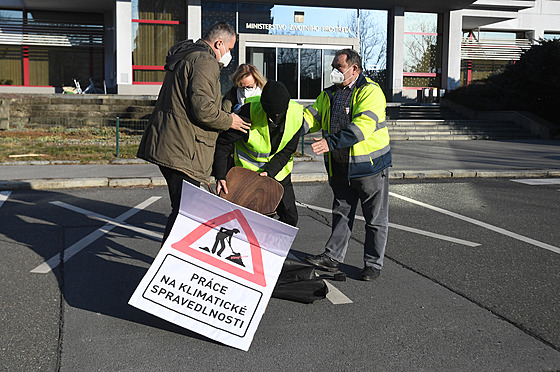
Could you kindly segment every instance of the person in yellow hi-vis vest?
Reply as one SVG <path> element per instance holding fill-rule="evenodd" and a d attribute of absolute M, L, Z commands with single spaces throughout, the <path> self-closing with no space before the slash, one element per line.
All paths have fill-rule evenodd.
<path fill-rule="evenodd" d="M 293 168 L 293 155 L 297 148 L 302 127 L 303 115 L 303 106 L 291 100 L 288 90 L 283 83 L 276 81 L 268 81 L 264 87 L 261 95 L 247 98 L 244 105 L 236 112 L 239 116 L 251 123 L 251 129 L 245 134 L 238 131 L 230 130 L 221 133 L 218 138 L 214 158 L 213 172 L 217 182 L 216 188 L 218 193 L 223 189 L 227 193 L 226 175 L 227 171 L 227 160 L 233 151 L 235 165 L 259 172 L 261 176 L 271 177 L 278 181 L 284 188 L 284 193 L 276 212 L 281 222 L 296 226 L 298 221 L 298 215 L 295 203 L 295 196 L 291 179 L 291 172 Z M 309 123 L 304 126 L 309 127 Z"/>
<path fill-rule="evenodd" d="M 315 154 L 324 154 L 325 163 L 334 197 L 332 208 L 332 232 L 322 254 L 307 257 L 306 261 L 321 269 L 332 271 L 337 271 L 346 254 L 359 200 L 365 220 L 364 266 L 361 272 L 361 279 L 368 281 L 378 277 L 382 268 L 387 239 L 388 223 L 388 167 L 392 166 L 392 161 L 388 130 L 385 120 L 386 99 L 379 85 L 363 75 L 360 56 L 355 50 L 344 49 L 336 52 L 332 65 L 331 81 L 334 85 L 324 90 L 313 104 L 305 109 L 306 122 L 312 123 L 309 128 L 305 128 L 304 133 L 322 130 L 322 138 L 315 138 L 312 148 Z"/>

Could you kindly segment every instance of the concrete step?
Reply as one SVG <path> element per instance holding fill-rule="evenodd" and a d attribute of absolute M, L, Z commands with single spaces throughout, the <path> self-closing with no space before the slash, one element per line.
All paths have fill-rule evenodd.
<path fill-rule="evenodd" d="M 517 126 L 462 126 L 458 127 L 444 126 L 433 126 L 429 127 L 388 127 L 390 132 L 418 132 L 422 133 L 429 132 L 474 132 L 472 131 L 481 132 L 493 132 L 497 131 L 520 132 L 526 132 L 526 130 Z"/>
<path fill-rule="evenodd" d="M 442 108 L 439 104 L 425 105 L 413 105 L 406 104 L 399 106 L 398 115 L 398 119 L 459 119 L 462 117 L 455 112 L 447 108 Z"/>
<path fill-rule="evenodd" d="M 504 127 L 472 127 L 468 128 L 432 128 L 428 129 L 420 128 L 422 129 L 406 128 L 407 129 L 399 128 L 389 128 L 389 133 L 425 133 L 429 134 L 440 133 L 450 133 L 452 134 L 469 133 L 528 133 L 527 131 L 521 128 L 517 127 L 510 128 Z"/>
<path fill-rule="evenodd" d="M 424 129 L 432 129 L 436 128 L 441 129 L 466 129 L 474 127 L 481 128 L 501 127 L 511 128 L 515 128 L 520 127 L 512 123 L 507 123 L 493 122 L 490 121 L 486 122 L 468 122 L 460 123 L 432 122 L 427 122 L 423 123 L 419 122 L 401 123 L 390 123 L 386 126 L 391 129 L 410 129 L 412 128 L 421 130 Z"/>
<path fill-rule="evenodd" d="M 422 141 L 426 140 L 437 141 L 444 141 L 467 140 L 499 140 L 522 139 L 536 139 L 537 137 L 529 135 L 518 136 L 512 137 L 508 136 L 504 136 L 485 134 L 463 134 L 459 135 L 394 135 L 390 135 L 391 140 L 400 141 L 408 140 L 413 141 Z"/>
<path fill-rule="evenodd" d="M 10 101 L 10 105 L 37 105 L 48 104 L 85 104 L 108 105 L 116 104 L 119 105 L 136 105 L 140 106 L 149 105 L 154 106 L 157 98 L 149 96 L 145 97 L 141 96 L 123 96 L 101 95 L 64 95 L 60 94 L 46 95 L 25 95 L 1 94 L 0 99 L 5 99 Z"/>
<path fill-rule="evenodd" d="M 385 121 L 389 124 L 398 125 L 414 124 L 417 125 L 444 124 L 455 125 L 470 125 L 479 124 L 483 125 L 491 123 L 496 124 L 497 121 L 485 120 L 456 119 L 431 119 L 427 120 L 409 119 L 401 119 L 397 120 L 389 120 Z M 499 123 L 509 123 L 507 122 L 498 122 Z"/>
<path fill-rule="evenodd" d="M 151 115 L 151 112 L 142 113 L 138 112 L 109 112 L 105 113 L 93 112 L 76 112 L 71 114 L 65 115 L 62 113 L 48 113 L 48 112 L 43 115 L 32 115 L 10 116 L 10 123 L 20 124 L 35 123 L 46 124 L 51 122 L 54 123 L 64 123 L 79 122 L 85 120 L 110 121 L 115 121 L 118 116 L 121 119 L 125 119 L 148 120 Z"/>
<path fill-rule="evenodd" d="M 98 95 L 63 95 L 59 94 L 45 95 L 10 95 L 2 94 L 0 98 L 9 102 L 10 126 L 25 126 L 60 125 L 68 127 L 77 126 L 102 126 L 118 117 L 122 119 L 149 119 L 156 101 L 156 97 Z"/>
<path fill-rule="evenodd" d="M 110 105 L 104 104 L 60 104 L 38 105 L 32 105 L 10 106 L 11 113 L 16 114 L 22 112 L 64 112 L 87 111 L 103 112 L 114 111 L 119 111 L 128 112 L 133 111 L 150 112 L 153 110 L 153 106 L 134 105 L 118 105 L 114 104 Z"/>
<path fill-rule="evenodd" d="M 69 128 L 84 127 L 93 127 L 116 126 L 116 117 L 107 118 L 99 117 L 89 117 L 85 118 L 71 117 L 59 117 L 51 118 L 47 117 L 41 118 L 25 118 L 14 119 L 10 119 L 10 127 L 15 128 L 19 127 L 30 128 L 45 126 L 60 126 Z M 128 128 L 143 129 L 147 124 L 148 120 L 146 119 L 119 117 L 119 124 L 121 128 Z"/>
<path fill-rule="evenodd" d="M 437 119 L 424 120 L 416 119 L 400 119 L 398 120 L 388 120 L 387 123 L 391 139 L 398 140 L 470 140 L 483 139 L 520 139 L 537 138 L 534 135 L 511 122 L 499 122 L 483 120 L 478 120 L 456 119 L 451 120 Z"/>

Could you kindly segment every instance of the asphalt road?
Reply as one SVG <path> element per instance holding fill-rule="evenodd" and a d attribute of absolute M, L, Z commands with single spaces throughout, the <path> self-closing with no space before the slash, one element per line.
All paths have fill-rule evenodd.
<path fill-rule="evenodd" d="M 47 191 L 17 191 L 0 193 L 0 253 L 1 302 L 0 369 L 8 371 L 46 370 L 51 371 L 160 371 L 183 370 L 212 371 L 282 370 L 397 371 L 421 370 L 438 371 L 531 371 L 560 370 L 560 233 L 557 226 L 560 215 L 560 184 L 530 185 L 505 179 L 449 179 L 441 180 L 407 180 L 391 182 L 389 243 L 385 265 L 379 280 L 369 283 L 356 280 L 362 264 L 363 223 L 358 220 L 343 269 L 348 275 L 347 282 L 334 282 L 333 297 L 307 305 L 272 298 L 248 353 L 224 346 L 129 306 L 127 301 L 160 248 L 157 236 L 162 232 L 170 206 L 166 188 L 100 188 Z M 322 252 L 329 231 L 331 191 L 324 183 L 302 183 L 294 186 L 300 204 L 300 230 L 292 248 L 297 257 Z M 64 251 L 68 261 L 45 273 L 34 272 L 46 261 Z M 127 226 L 106 225 L 107 219 L 119 219 Z M 155 233 L 151 238 L 139 232 L 138 227 Z M 85 216 L 86 210 L 97 214 L 95 218 Z"/>

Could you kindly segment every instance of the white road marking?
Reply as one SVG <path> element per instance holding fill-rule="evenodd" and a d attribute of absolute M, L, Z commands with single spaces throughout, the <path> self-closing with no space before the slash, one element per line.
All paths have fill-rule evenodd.
<path fill-rule="evenodd" d="M 328 288 L 328 292 L 326 297 L 332 303 L 336 305 L 341 304 L 354 303 L 337 288 L 328 281 L 324 280 Z"/>
<path fill-rule="evenodd" d="M 490 230 L 504 235 L 551 251 L 560 254 L 560 248 L 529 238 L 507 230 L 466 216 L 424 203 L 404 196 L 389 192 L 390 195 L 412 203 L 459 219 Z"/>
<path fill-rule="evenodd" d="M 55 201 L 50 203 L 85 215 L 94 219 L 99 220 L 103 222 L 110 223 L 122 228 L 128 229 L 135 232 L 151 237 L 158 239 L 161 241 L 164 235 L 153 231 L 123 223 L 105 216 L 74 206 L 68 204 L 63 202 Z"/>
<path fill-rule="evenodd" d="M 537 178 L 533 179 L 511 179 L 511 181 L 520 183 L 528 185 L 553 185 L 560 184 L 560 178 Z"/>
<path fill-rule="evenodd" d="M 422 235 L 439 239 L 455 243 L 460 244 L 471 247 L 476 247 L 481 245 L 480 243 L 476 243 L 456 238 L 431 232 L 410 227 L 396 224 L 392 223 L 389 223 L 389 227 L 390 227 Z M 365 220 L 362 216 L 355 217 L 360 219 Z"/>
<path fill-rule="evenodd" d="M 443 240 L 464 245 L 471 247 L 481 246 L 480 244 L 456 238 L 434 233 L 427 231 L 405 226 L 393 223 L 389 223 L 389 227 L 422 235 Z M 311 209 L 317 210 L 323 212 L 332 213 L 332 210 L 316 206 L 306 204 L 298 202 L 300 204 Z M 364 217 L 358 215 L 354 218 L 365 221 Z"/>
<path fill-rule="evenodd" d="M 0 208 L 3 204 L 8 198 L 11 193 L 11 191 L 4 191 L 0 192 Z"/>
<path fill-rule="evenodd" d="M 113 220 L 109 220 L 104 226 L 91 233 L 63 251 L 64 262 L 65 262 L 93 242 L 107 233 L 132 216 L 138 212 L 146 208 L 153 203 L 162 197 L 152 197 L 134 207 Z M 60 254 L 57 254 L 31 271 L 33 273 L 40 273 L 44 274 L 50 272 L 61 263 Z"/>

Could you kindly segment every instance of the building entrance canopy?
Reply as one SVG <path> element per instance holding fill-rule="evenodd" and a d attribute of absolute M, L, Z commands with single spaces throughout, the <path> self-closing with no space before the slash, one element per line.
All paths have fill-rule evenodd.
<path fill-rule="evenodd" d="M 344 6 L 348 8 L 373 9 L 391 9 L 397 6 L 404 7 L 406 11 L 417 12 L 425 12 L 436 13 L 465 8 L 475 2 L 474 0 L 425 0 L 421 1 L 415 0 L 348 0 L 344 2 Z M 95 10 L 99 10 L 110 11 L 114 8 L 116 0 L 99 0 L 95 1 L 87 0 L 59 0 L 55 1 L 33 0 L 17 0 L 13 2 L 17 8 L 22 8 L 30 10 L 34 9 L 74 11 L 82 11 L 87 12 Z M 282 5 L 319 6 L 316 0 L 285 0 L 280 2 L 270 1 L 251 1 L 249 0 L 245 2 L 266 3 Z M 328 0 L 323 0 L 319 5 L 323 7 L 341 7 L 340 1 Z"/>

